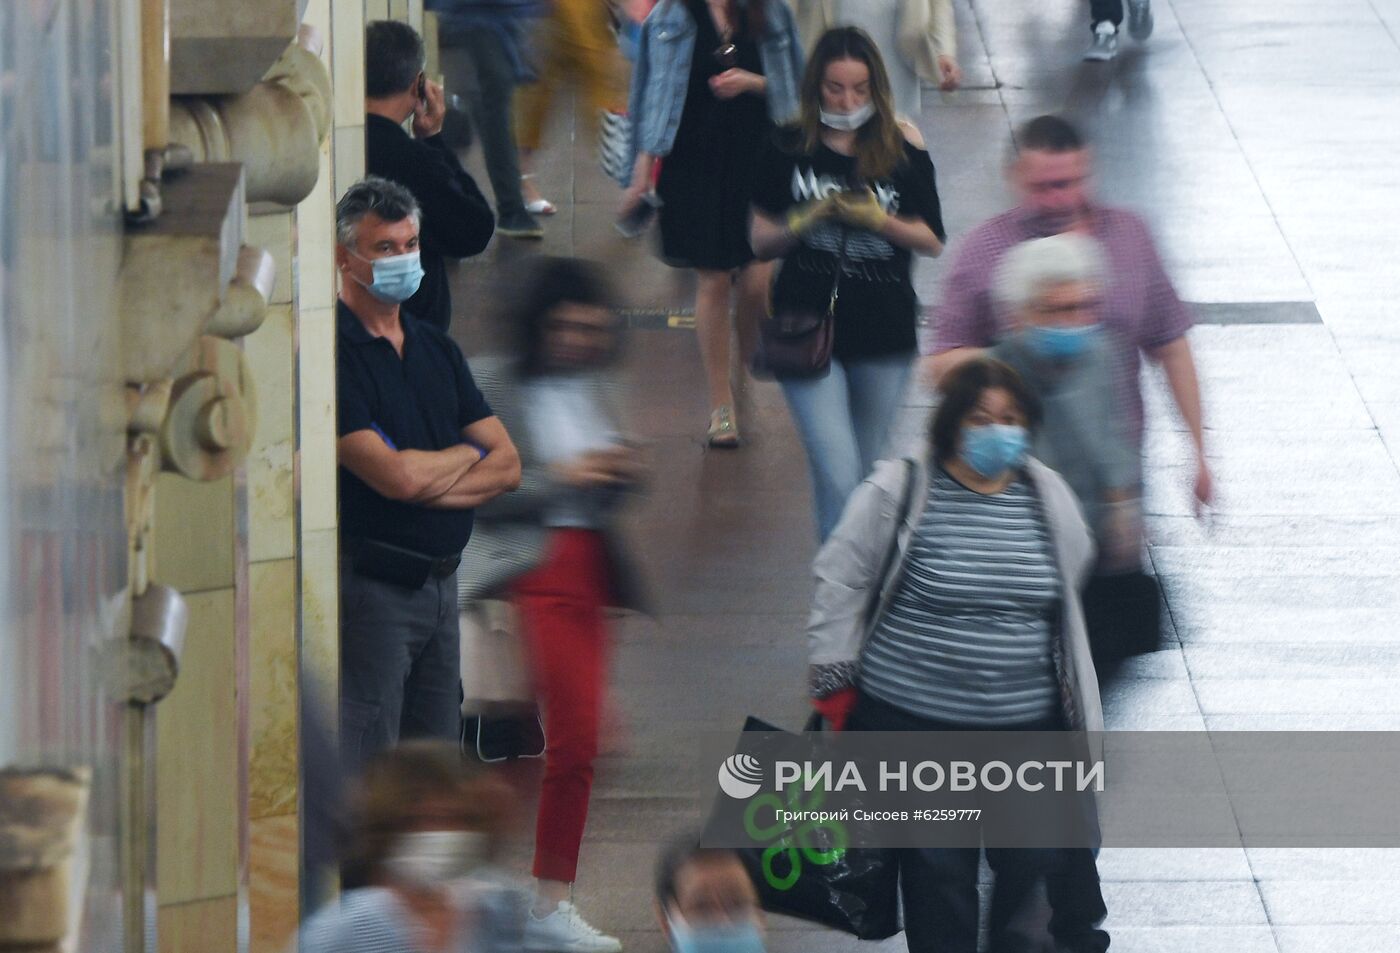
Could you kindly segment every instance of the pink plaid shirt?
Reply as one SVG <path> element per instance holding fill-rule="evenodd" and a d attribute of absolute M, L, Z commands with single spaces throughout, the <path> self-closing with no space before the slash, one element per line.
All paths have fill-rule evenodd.
<path fill-rule="evenodd" d="M 1097 206 L 1092 209 L 1092 233 L 1102 246 L 1109 272 L 1104 293 L 1103 323 L 1115 339 L 1115 376 L 1120 399 L 1128 409 L 1134 441 L 1140 444 L 1143 427 L 1143 404 L 1138 380 L 1142 351 L 1150 351 L 1182 337 L 1193 324 L 1191 314 L 1178 297 L 1164 269 L 1148 228 L 1135 214 L 1124 210 Z M 1034 229 L 1026 211 L 1017 208 L 997 216 L 970 232 L 963 240 L 951 270 L 943 284 L 942 299 L 934 314 L 932 354 L 958 347 L 989 347 L 1010 328 L 1010 317 L 994 306 L 990 291 L 994 274 L 1003 256 L 1013 245 L 1042 236 Z"/>

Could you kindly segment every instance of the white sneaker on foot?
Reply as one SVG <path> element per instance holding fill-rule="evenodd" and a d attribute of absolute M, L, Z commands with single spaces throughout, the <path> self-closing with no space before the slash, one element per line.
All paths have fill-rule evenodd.
<path fill-rule="evenodd" d="M 554 911 L 542 918 L 536 917 L 532 910 L 527 917 L 523 945 L 525 950 L 535 953 L 620 953 L 622 945 L 618 939 L 601 933 L 584 919 L 571 902 L 562 901 Z"/>
<path fill-rule="evenodd" d="M 1141 42 L 1149 38 L 1153 31 L 1154 21 L 1151 6 L 1151 0 L 1127 0 L 1126 4 L 1128 17 L 1128 33 L 1135 40 Z"/>
<path fill-rule="evenodd" d="M 1114 24 L 1109 21 L 1101 21 L 1095 26 L 1093 42 L 1082 58 L 1088 62 L 1105 62 L 1111 60 L 1116 56 L 1118 45 L 1117 29 Z"/>

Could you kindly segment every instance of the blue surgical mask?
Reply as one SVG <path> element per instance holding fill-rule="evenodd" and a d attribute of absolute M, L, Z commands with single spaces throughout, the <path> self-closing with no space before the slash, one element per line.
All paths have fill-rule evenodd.
<path fill-rule="evenodd" d="M 1100 329 L 1097 323 L 1083 326 L 1071 327 L 1034 326 L 1026 328 L 1025 335 L 1027 345 L 1041 357 L 1058 360 L 1070 360 L 1081 356 L 1092 347 L 1099 335 Z"/>
<path fill-rule="evenodd" d="M 372 263 L 373 279 L 369 285 L 352 276 L 350 277 L 366 288 L 374 297 L 387 304 L 401 303 L 411 297 L 418 289 L 424 274 L 418 251 L 375 259 L 367 259 L 352 251 L 353 256 Z"/>
<path fill-rule="evenodd" d="M 749 921 L 719 925 L 707 925 L 692 926 L 673 918 L 670 922 L 671 940 L 675 953 L 766 953 L 762 935 L 756 923 Z"/>
<path fill-rule="evenodd" d="M 1028 436 L 1025 428 L 1017 425 L 993 424 L 964 428 L 961 457 L 971 468 L 984 477 L 993 478 L 1020 464 L 1026 453 L 1028 445 Z"/>

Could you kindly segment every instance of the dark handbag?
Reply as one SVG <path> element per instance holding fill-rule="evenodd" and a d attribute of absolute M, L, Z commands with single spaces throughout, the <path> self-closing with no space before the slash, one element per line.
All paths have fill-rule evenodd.
<path fill-rule="evenodd" d="M 1162 643 L 1161 619 L 1162 603 L 1160 588 L 1156 578 L 1140 570 L 1123 573 L 1092 576 L 1081 595 L 1091 652 L 1096 668 L 1103 673 L 1130 657 L 1158 651 Z"/>
<path fill-rule="evenodd" d="M 836 274 L 825 312 L 801 306 L 788 306 L 777 308 L 760 322 L 758 345 L 752 364 L 753 373 L 758 377 L 795 378 L 816 378 L 825 376 L 829 372 L 834 342 L 834 314 L 846 261 L 846 234 L 843 228 L 841 250 L 836 263 Z"/>
<path fill-rule="evenodd" d="M 537 706 L 532 703 L 522 703 L 515 705 L 494 705 L 462 719 L 461 748 L 464 757 L 487 763 L 493 763 L 524 758 L 538 758 L 544 755 L 546 745 L 542 721 Z"/>
<path fill-rule="evenodd" d="M 899 861 L 897 852 L 888 849 L 848 848 L 830 851 L 814 860 L 812 854 L 796 845 L 801 838 L 793 831 L 790 836 L 764 846 L 742 847 L 735 850 L 749 871 L 764 910 L 817 923 L 868 940 L 884 939 L 901 931 L 898 898 Z M 780 730 L 754 717 L 747 718 L 743 731 L 775 732 Z M 816 712 L 809 719 L 803 733 L 818 733 L 822 721 Z M 711 818 L 732 807 L 726 795 L 720 794 Z"/>

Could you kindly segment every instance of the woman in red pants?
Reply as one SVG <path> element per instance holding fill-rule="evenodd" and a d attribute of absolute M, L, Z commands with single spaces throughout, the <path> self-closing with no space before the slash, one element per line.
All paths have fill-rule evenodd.
<path fill-rule="evenodd" d="M 476 511 L 477 525 L 459 571 L 460 594 L 465 601 L 505 593 L 517 609 L 534 686 L 544 714 L 546 743 L 545 770 L 536 829 L 534 874 L 538 881 L 535 907 L 527 921 L 525 950 L 553 953 L 618 953 L 622 944 L 591 927 L 573 907 L 571 895 L 589 803 L 606 682 L 609 639 L 605 618 L 606 606 L 639 607 L 614 526 L 620 507 L 642 480 L 643 470 L 637 447 L 621 435 L 613 388 L 606 372 L 619 353 L 622 332 L 605 283 L 597 267 L 575 259 L 533 258 L 510 300 L 509 326 L 519 335 L 517 354 L 505 359 L 473 359 L 473 374 L 496 414 L 511 433 L 522 458 L 521 488 Z"/>

